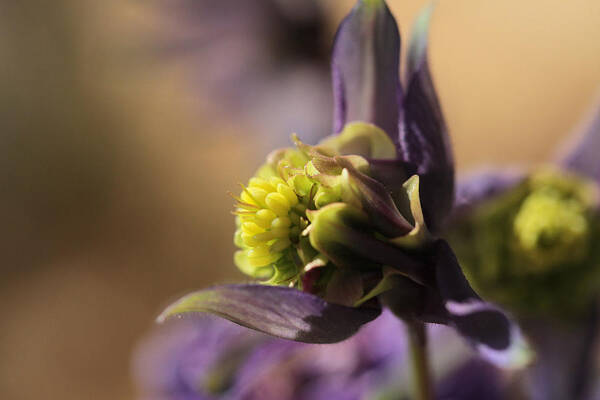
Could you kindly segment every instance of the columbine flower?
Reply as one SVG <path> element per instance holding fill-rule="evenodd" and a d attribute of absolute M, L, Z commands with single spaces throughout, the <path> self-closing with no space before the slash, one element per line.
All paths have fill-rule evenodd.
<path fill-rule="evenodd" d="M 599 318 L 597 306 L 600 281 L 600 159 L 597 152 L 600 147 L 600 107 L 597 103 L 595 115 L 564 157 L 549 165 L 537 168 L 528 173 L 515 169 L 489 170 L 466 178 L 458 185 L 456 209 L 448 235 L 470 280 L 493 299 L 512 310 L 522 319 L 525 330 L 538 351 L 537 366 L 529 374 L 533 399 L 545 399 L 584 398 L 594 361 L 592 348 L 597 336 Z"/>
<path fill-rule="evenodd" d="M 330 343 L 343 340 L 380 314 L 382 303 L 411 324 L 432 322 L 452 325 L 483 354 L 497 363 L 516 365 L 527 361 L 527 352 L 518 330 L 501 310 L 482 301 L 467 283 L 448 243 L 434 236 L 453 204 L 454 167 L 445 125 L 428 69 L 426 35 L 432 8 L 428 8 L 420 15 L 409 49 L 405 91 L 401 86 L 398 75 L 400 39 L 395 21 L 383 0 L 360 0 L 337 32 L 332 63 L 335 105 L 335 133 L 315 146 L 306 145 L 293 136 L 295 147 L 274 151 L 236 198 L 237 231 L 234 240 L 240 249 L 235 256 L 235 263 L 245 273 L 264 282 L 260 284 L 216 286 L 186 296 L 169 307 L 158 319 L 193 312 L 210 312 L 243 325 L 278 337 L 312 343 Z"/>

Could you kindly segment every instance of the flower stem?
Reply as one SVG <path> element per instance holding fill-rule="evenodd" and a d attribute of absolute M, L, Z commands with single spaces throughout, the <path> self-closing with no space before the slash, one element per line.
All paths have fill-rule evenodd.
<path fill-rule="evenodd" d="M 412 371 L 414 383 L 414 398 L 417 400 L 433 400 L 433 389 L 431 385 L 431 377 L 429 365 L 427 345 L 426 328 L 424 323 L 417 321 L 407 321 L 409 340 L 412 362 Z"/>

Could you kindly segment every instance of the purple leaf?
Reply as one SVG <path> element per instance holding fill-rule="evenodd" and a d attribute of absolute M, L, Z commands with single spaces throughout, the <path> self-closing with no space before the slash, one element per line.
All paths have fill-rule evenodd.
<path fill-rule="evenodd" d="M 410 175 L 417 174 L 421 177 L 422 202 L 426 223 L 430 230 L 434 232 L 439 228 L 443 220 L 450 211 L 453 203 L 454 179 L 454 162 L 446 125 L 430 74 L 427 53 L 427 38 L 431 14 L 434 7 L 430 4 L 420 15 L 416 22 L 408 53 L 407 90 L 403 105 L 403 117 L 401 122 L 400 137 L 401 158 L 413 168 L 408 171 Z"/>
<path fill-rule="evenodd" d="M 361 326 L 377 317 L 380 313 L 380 309 L 364 308 L 352 308 L 329 303 L 318 297 L 292 288 L 254 284 L 217 286 L 192 293 L 180 299 L 167 308 L 158 318 L 159 323 L 170 317 L 181 316 L 191 313 L 208 312 L 230 320 L 240 325 L 281 338 L 310 343 L 333 343 L 341 341 L 353 335 Z"/>
<path fill-rule="evenodd" d="M 334 46 L 332 62 L 332 71 L 334 95 L 334 133 L 340 132 L 346 123 L 356 121 L 370 122 L 384 130 L 397 145 L 398 141 L 398 126 L 401 92 L 399 80 L 399 67 L 400 39 L 396 23 L 388 8 L 383 0 L 360 0 L 349 15 L 342 22 L 337 33 Z"/>

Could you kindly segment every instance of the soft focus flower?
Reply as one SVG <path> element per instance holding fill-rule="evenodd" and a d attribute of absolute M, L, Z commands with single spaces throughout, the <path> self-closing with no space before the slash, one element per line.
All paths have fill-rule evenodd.
<path fill-rule="evenodd" d="M 314 343 L 330 343 L 343 340 L 380 314 L 382 303 L 406 321 L 440 323 L 453 326 L 490 360 L 503 365 L 521 365 L 527 361 L 528 354 L 518 329 L 500 309 L 482 301 L 468 284 L 448 243 L 434 236 L 452 207 L 454 196 L 454 167 L 445 125 L 428 69 L 426 36 L 432 8 L 428 7 L 420 16 L 409 48 L 405 91 L 398 77 L 400 39 L 395 21 L 383 0 L 361 0 L 341 25 L 336 37 L 332 63 L 335 105 L 335 133 L 315 146 L 307 145 L 294 136 L 295 147 L 274 151 L 236 198 L 237 222 L 235 263 L 246 275 L 264 281 L 260 284 L 218 286 L 190 294 L 170 306 L 158 319 L 194 312 L 210 312 L 251 328 L 282 338 Z"/>
<path fill-rule="evenodd" d="M 201 93 L 205 98 L 209 112 L 220 113 L 226 110 L 225 118 L 244 128 L 241 133 L 252 132 L 256 139 L 254 145 L 269 143 L 269 149 L 286 144 L 285 132 L 292 126 L 304 133 L 306 139 L 316 140 L 331 125 L 331 95 L 328 85 L 328 22 L 319 0 L 218 0 L 159 0 L 162 21 L 167 25 L 153 41 L 153 47 L 159 47 L 161 59 L 182 60 L 191 67 L 190 80 L 194 95 Z"/>
<path fill-rule="evenodd" d="M 255 332 L 250 332 L 228 321 L 212 317 L 175 321 L 155 331 L 141 342 L 134 356 L 133 370 L 140 400 L 215 400 L 219 399 L 242 400 L 308 400 L 331 399 L 340 400 L 393 399 L 408 398 L 410 371 L 407 367 L 404 334 L 390 335 L 389 332 L 401 331 L 401 323 L 390 311 L 384 311 L 381 317 L 361 330 L 359 334 L 344 342 L 328 346 L 299 343 L 274 338 Z M 499 370 L 484 361 L 459 357 L 441 370 L 437 398 L 457 400 L 501 399 L 506 391 L 506 380 Z M 456 346 L 455 339 L 446 328 L 433 331 L 432 338 L 436 345 L 451 353 Z"/>
<path fill-rule="evenodd" d="M 587 310 L 590 303 L 596 298 L 600 284 L 600 212 L 600 160 L 597 156 L 600 133 L 600 110 L 578 142 L 574 143 L 570 152 L 554 164 L 539 167 L 527 173 L 516 169 L 506 170 L 490 170 L 470 176 L 460 182 L 457 193 L 457 205 L 453 219 L 448 230 L 451 241 L 467 274 L 474 284 L 493 299 L 523 316 L 544 314 L 548 316 L 571 318 Z"/>
<path fill-rule="evenodd" d="M 531 399 L 584 399 L 590 378 L 594 373 L 594 344 L 597 340 L 599 319 L 597 305 L 600 282 L 600 161 L 597 154 L 600 147 L 600 107 L 596 107 L 594 115 L 563 157 L 551 164 L 526 172 L 516 169 L 498 169 L 477 173 L 459 182 L 455 212 L 448 230 L 448 236 L 471 282 L 497 302 L 513 311 L 521 320 L 522 325 L 537 351 L 537 361 L 527 376 Z"/>

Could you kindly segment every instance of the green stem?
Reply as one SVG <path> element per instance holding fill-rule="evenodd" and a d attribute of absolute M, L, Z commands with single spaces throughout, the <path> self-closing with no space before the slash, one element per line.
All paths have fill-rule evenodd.
<path fill-rule="evenodd" d="M 431 385 L 431 379 L 428 356 L 427 345 L 426 328 L 424 323 L 416 321 L 407 322 L 408 332 L 412 363 L 412 371 L 414 383 L 414 396 L 416 400 L 433 400 L 433 389 Z"/>

